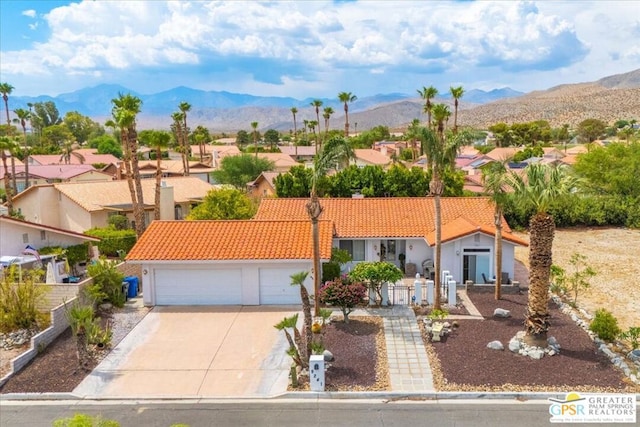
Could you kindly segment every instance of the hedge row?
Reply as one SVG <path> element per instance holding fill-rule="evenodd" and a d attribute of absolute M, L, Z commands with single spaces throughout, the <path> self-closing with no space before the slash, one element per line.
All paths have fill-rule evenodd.
<path fill-rule="evenodd" d="M 101 240 L 97 245 L 101 254 L 110 257 L 119 257 L 119 251 L 123 251 L 123 253 L 128 253 L 136 242 L 136 234 L 134 230 L 119 230 L 107 228 L 93 228 L 84 233 L 88 235 L 100 238 Z"/>

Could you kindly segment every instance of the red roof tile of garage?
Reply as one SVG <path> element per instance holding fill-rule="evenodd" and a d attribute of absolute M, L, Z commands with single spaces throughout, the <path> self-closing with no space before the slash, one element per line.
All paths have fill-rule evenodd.
<path fill-rule="evenodd" d="M 187 221 L 153 221 L 126 257 L 127 261 L 142 261 L 146 260 L 163 261 L 207 260 L 312 259 L 312 231 L 309 219 L 292 221 L 272 220 Z M 319 221 L 320 249 L 322 259 L 329 259 L 331 255 L 333 229 L 331 221 Z"/>
<path fill-rule="evenodd" d="M 430 197 L 400 198 L 323 198 L 319 200 L 324 210 L 320 219 L 330 220 L 334 223 L 336 238 L 369 238 L 388 237 L 407 238 L 414 237 L 425 238 L 430 244 L 434 245 L 435 221 L 434 199 Z M 488 197 L 441 197 L 442 213 L 443 239 L 452 240 L 479 231 L 494 235 L 493 215 L 494 209 Z M 276 198 L 262 200 L 255 218 L 261 220 L 297 220 L 308 218 L 305 208 L 308 199 Z M 508 224 L 503 219 L 503 238 L 519 245 L 528 245 L 525 241 L 512 234 Z"/>

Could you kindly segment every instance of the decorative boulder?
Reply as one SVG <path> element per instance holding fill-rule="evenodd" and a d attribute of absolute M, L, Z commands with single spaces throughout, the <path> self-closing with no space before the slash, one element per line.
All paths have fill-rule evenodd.
<path fill-rule="evenodd" d="M 495 350 L 504 350 L 504 346 L 503 345 L 500 341 L 496 340 L 487 344 L 487 348 L 489 348 Z"/>
<path fill-rule="evenodd" d="M 324 350 L 323 354 L 324 358 L 325 361 L 328 362 L 334 361 L 334 357 L 332 353 L 328 350 Z"/>
<path fill-rule="evenodd" d="M 509 310 L 504 309 L 500 308 L 496 308 L 494 311 L 494 317 L 506 318 L 511 317 L 511 314 Z"/>
<path fill-rule="evenodd" d="M 517 354 L 521 347 L 521 342 L 515 338 L 512 338 L 509 342 L 508 346 L 509 350 Z"/>

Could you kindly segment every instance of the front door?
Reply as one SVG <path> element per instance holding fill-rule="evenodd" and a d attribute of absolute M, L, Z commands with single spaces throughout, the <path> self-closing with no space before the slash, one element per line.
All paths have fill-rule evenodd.
<path fill-rule="evenodd" d="M 478 284 L 486 283 L 486 279 L 490 279 L 491 257 L 490 249 L 479 249 L 476 248 L 472 249 L 464 249 L 463 262 L 463 281 L 470 280 Z"/>

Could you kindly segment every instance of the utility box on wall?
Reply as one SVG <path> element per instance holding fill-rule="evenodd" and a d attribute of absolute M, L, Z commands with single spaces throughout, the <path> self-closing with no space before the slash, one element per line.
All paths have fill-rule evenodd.
<path fill-rule="evenodd" d="M 310 387 L 312 391 L 318 391 L 322 392 L 325 391 L 325 363 L 323 355 L 312 355 L 309 360 L 309 367 Z"/>

